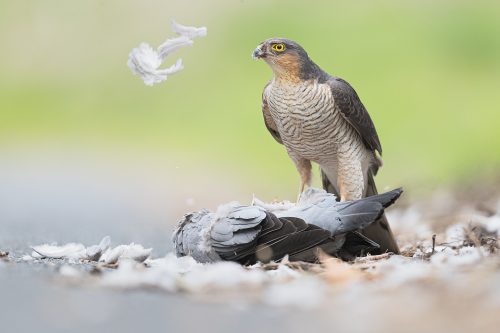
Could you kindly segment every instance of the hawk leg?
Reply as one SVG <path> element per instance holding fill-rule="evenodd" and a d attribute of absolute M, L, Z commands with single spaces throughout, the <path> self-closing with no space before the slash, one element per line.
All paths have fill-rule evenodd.
<path fill-rule="evenodd" d="M 312 174 L 311 169 L 312 171 L 312 166 L 310 160 L 290 155 L 290 156 L 294 163 L 299 173 L 301 179 L 300 180 L 300 184 L 298 197 L 297 201 L 299 200 L 302 193 L 305 189 L 305 188 L 310 186 L 311 184 Z"/>
<path fill-rule="evenodd" d="M 364 187 L 365 179 L 361 162 L 356 160 L 349 156 L 338 158 L 337 183 L 339 191 L 341 201 L 348 201 L 360 199 L 363 197 L 363 191 Z"/>

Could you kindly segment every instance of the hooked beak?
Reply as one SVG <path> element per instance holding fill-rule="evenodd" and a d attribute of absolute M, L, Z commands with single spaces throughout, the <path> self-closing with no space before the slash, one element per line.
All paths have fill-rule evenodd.
<path fill-rule="evenodd" d="M 253 52 L 252 57 L 253 59 L 257 59 L 264 58 L 265 57 L 265 53 L 262 49 L 262 46 L 264 45 L 259 45 Z"/>

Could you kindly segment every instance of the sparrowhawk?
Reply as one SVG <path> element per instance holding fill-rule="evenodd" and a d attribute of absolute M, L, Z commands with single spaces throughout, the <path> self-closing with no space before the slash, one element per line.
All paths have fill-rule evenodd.
<path fill-rule="evenodd" d="M 273 77 L 265 87 L 262 96 L 262 108 L 265 124 L 274 139 L 285 146 L 301 177 L 300 194 L 311 181 L 311 161 L 320 165 L 323 186 L 328 192 L 333 193 L 342 201 L 348 201 L 378 194 L 373 177 L 383 163 L 379 156 L 383 151 L 372 120 L 357 94 L 348 82 L 340 78 L 329 75 L 311 60 L 305 50 L 296 42 L 282 38 L 271 38 L 261 43 L 253 52 L 253 57 L 264 60 L 272 69 Z M 363 232 L 369 238 L 380 244 L 380 251 L 400 252 L 386 218 L 382 216 L 377 222 L 367 227 Z"/>

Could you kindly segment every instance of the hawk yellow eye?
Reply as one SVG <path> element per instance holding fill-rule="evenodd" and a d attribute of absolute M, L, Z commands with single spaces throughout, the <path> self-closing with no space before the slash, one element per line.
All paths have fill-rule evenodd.
<path fill-rule="evenodd" d="M 272 49 L 278 52 L 282 52 L 286 49 L 285 48 L 284 44 L 280 43 L 278 44 L 274 44 L 272 45 Z"/>

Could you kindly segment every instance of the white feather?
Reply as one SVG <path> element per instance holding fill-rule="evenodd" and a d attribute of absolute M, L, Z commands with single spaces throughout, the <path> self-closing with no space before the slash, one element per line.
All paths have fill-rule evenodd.
<path fill-rule="evenodd" d="M 182 36 L 189 37 L 187 38 L 205 37 L 207 34 L 207 28 L 205 27 L 196 27 L 186 26 L 179 24 L 175 21 L 172 21 L 172 30 L 176 33 Z"/>
<path fill-rule="evenodd" d="M 161 69 L 160 67 L 169 55 L 184 47 L 193 45 L 191 38 L 206 36 L 208 30 L 204 27 L 199 28 L 186 26 L 178 24 L 174 21 L 172 24 L 172 30 L 181 36 L 168 39 L 155 50 L 148 43 L 141 43 L 139 47 L 135 48 L 130 52 L 127 63 L 128 66 L 134 74 L 140 76 L 146 85 L 150 86 L 167 80 L 167 76 L 178 72 L 183 69 L 182 59 L 178 59 L 175 64 L 167 68 Z"/>

